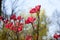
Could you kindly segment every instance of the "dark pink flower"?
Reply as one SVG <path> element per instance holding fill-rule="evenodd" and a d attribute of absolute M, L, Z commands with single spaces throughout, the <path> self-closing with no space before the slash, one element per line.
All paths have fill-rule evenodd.
<path fill-rule="evenodd" d="M 34 8 L 30 10 L 31 15 L 32 13 L 36 13 L 36 9 Z"/>
<path fill-rule="evenodd" d="M 5 24 L 8 23 L 9 20 L 7 19 L 3 21 Z"/>
<path fill-rule="evenodd" d="M 4 17 L 0 16 L 0 20 L 4 19 L 2 18 Z"/>
<path fill-rule="evenodd" d="M 9 24 L 5 24 L 5 27 L 8 28 L 9 28 Z"/>
<path fill-rule="evenodd" d="M 21 20 L 22 18 L 23 17 L 19 16 L 18 15 L 17 20 Z"/>
<path fill-rule="evenodd" d="M 35 8 L 36 8 L 36 11 L 40 11 L 41 5 L 37 5 Z"/>
<path fill-rule="evenodd" d="M 12 27 L 13 23 L 12 22 L 10 23 L 5 24 L 5 27 L 8 28 Z"/>
<path fill-rule="evenodd" d="M 21 31 L 22 31 L 23 27 L 21 24 L 18 28 L 18 32 Z"/>
<path fill-rule="evenodd" d="M 57 39 L 58 37 L 57 33 L 56 35 L 55 33 L 53 37 Z"/>
<path fill-rule="evenodd" d="M 26 36 L 26 40 L 32 40 L 32 36 L 28 35 Z"/>
<path fill-rule="evenodd" d="M 37 18 L 29 17 L 28 18 L 25 22 L 26 24 L 33 23 L 36 19 Z"/>
<path fill-rule="evenodd" d="M 29 24 L 30 23 L 29 20 L 25 20 L 25 24 Z"/>
<path fill-rule="evenodd" d="M 16 26 L 19 26 L 19 22 L 16 22 Z"/>
<path fill-rule="evenodd" d="M 40 11 L 41 5 L 37 5 L 37 7 L 36 5 L 34 9 L 33 7 L 30 11 L 31 15 L 33 13 L 38 13 L 36 12 Z"/>
<path fill-rule="evenodd" d="M 28 18 L 25 22 L 26 24 L 33 23 L 36 19 L 37 18 L 29 17 Z"/>
<path fill-rule="evenodd" d="M 36 20 L 36 18 L 30 17 L 28 17 L 29 22 L 32 23 Z"/>
<path fill-rule="evenodd" d="M 11 15 L 10 19 L 16 20 L 16 15 L 14 14 L 12 15 Z"/>

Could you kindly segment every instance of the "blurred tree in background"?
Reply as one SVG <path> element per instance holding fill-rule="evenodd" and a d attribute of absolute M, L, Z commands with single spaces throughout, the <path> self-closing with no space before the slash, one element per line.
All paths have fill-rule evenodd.
<path fill-rule="evenodd" d="M 0 16 L 1 14 L 1 0 L 0 1 Z"/>

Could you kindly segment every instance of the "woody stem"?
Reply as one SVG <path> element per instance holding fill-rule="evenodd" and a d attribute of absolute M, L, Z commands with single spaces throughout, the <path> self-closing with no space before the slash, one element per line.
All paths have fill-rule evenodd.
<path fill-rule="evenodd" d="M 33 23 L 31 23 L 33 30 L 33 40 L 34 40 L 34 28 Z"/>
<path fill-rule="evenodd" d="M 39 13 L 37 13 L 38 20 L 37 18 L 38 21 L 37 28 L 37 40 L 39 39 L 39 28 L 40 20 Z"/>

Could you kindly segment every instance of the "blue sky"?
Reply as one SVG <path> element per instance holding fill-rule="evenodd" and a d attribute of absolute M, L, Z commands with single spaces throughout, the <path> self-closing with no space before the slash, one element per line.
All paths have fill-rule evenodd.
<path fill-rule="evenodd" d="M 41 5 L 41 9 L 42 8 L 46 11 L 46 15 L 50 17 L 53 13 L 56 9 L 57 10 L 60 11 L 60 7 L 59 3 L 60 5 L 60 0 L 22 0 L 24 1 L 21 6 L 23 8 L 21 10 L 26 12 L 27 13 L 28 13 L 30 9 L 37 5 Z"/>
<path fill-rule="evenodd" d="M 19 13 L 23 12 L 28 13 L 31 8 L 33 8 L 34 6 L 36 6 L 36 5 L 41 5 L 41 8 L 43 8 L 46 11 L 46 14 L 47 16 L 51 16 L 53 13 L 56 10 L 60 11 L 60 5 L 59 4 L 60 4 L 60 0 L 18 0 L 18 1 L 16 1 L 17 3 L 16 3 L 13 5 L 13 8 L 14 8 L 14 12 L 16 12 L 19 15 Z M 4 3 L 6 8 L 5 9 L 7 14 L 10 15 L 12 11 L 11 11 L 12 6 L 11 3 L 13 3 L 15 0 L 6 0 L 6 2 Z M 16 6 L 18 7 L 15 9 Z M 20 8 L 20 11 L 19 11 Z M 11 1 L 13 1 L 11 2 Z M 5 1 L 5 0 L 4 0 Z"/>

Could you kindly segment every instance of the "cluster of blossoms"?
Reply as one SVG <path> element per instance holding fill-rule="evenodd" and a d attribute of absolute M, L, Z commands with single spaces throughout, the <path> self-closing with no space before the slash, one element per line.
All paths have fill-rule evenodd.
<path fill-rule="evenodd" d="M 10 20 L 8 19 L 4 19 L 4 21 L 2 16 L 0 16 L 0 21 L 3 21 L 4 27 L 15 32 L 19 32 L 23 30 L 24 26 L 24 23 L 20 21 L 22 20 L 25 19 L 20 16 L 16 17 L 16 15 L 14 13 L 12 16 L 11 14 Z M 37 19 L 33 17 L 29 17 L 25 20 L 25 24 L 33 23 L 33 22 Z M 26 40 L 32 40 L 32 36 L 28 35 L 27 37 L 26 35 Z M 13 20 L 13 22 L 10 21 Z"/>
<path fill-rule="evenodd" d="M 21 22 L 24 18 L 20 16 L 16 17 L 16 15 L 14 14 L 12 15 L 11 15 L 9 19 L 7 18 L 8 19 L 4 19 L 1 15 L 0 17 L 0 21 L 3 21 L 4 27 L 11 30 L 15 32 L 19 32 L 23 30 L 24 26 L 24 24 L 29 24 L 29 23 L 33 24 L 36 19 L 37 18 L 35 18 L 31 16 L 30 16 L 25 20 L 23 21 L 25 22 Z M 36 7 L 31 9 L 30 12 L 30 14 L 37 13 L 40 11 L 41 5 L 40 5 L 36 6 Z M 26 38 L 26 40 L 32 40 L 32 36 L 29 36 L 29 34 Z M 13 20 L 13 22 L 10 21 Z M 32 25 L 32 27 L 33 27 L 33 26 Z M 37 29 L 37 31 L 38 31 L 38 30 Z"/>
<path fill-rule="evenodd" d="M 19 32 L 23 30 L 24 26 L 24 23 L 23 23 L 20 21 L 24 19 L 20 16 L 16 17 L 16 15 L 14 13 L 12 16 L 11 14 L 10 20 L 8 19 L 4 19 L 4 21 L 2 16 L 0 16 L 0 21 L 3 21 L 4 27 L 15 32 Z M 37 19 L 33 17 L 29 17 L 25 20 L 25 24 L 34 23 L 33 22 Z M 32 36 L 28 35 L 27 37 L 26 35 L 26 40 L 32 40 Z M 14 20 L 14 22 L 11 22 L 11 20 Z"/>
<path fill-rule="evenodd" d="M 5 28 L 18 32 L 16 31 L 22 31 L 23 27 L 23 23 L 17 22 L 19 21 L 21 21 L 23 18 L 20 16 L 16 17 L 16 15 L 15 14 L 11 15 L 10 20 L 8 19 L 1 20 L 4 18 L 1 16 L 0 17 L 0 21 L 4 21 L 3 22 Z M 11 22 L 11 20 L 14 20 L 14 22 Z M 18 20 L 18 21 L 17 21 L 17 20 Z"/>

